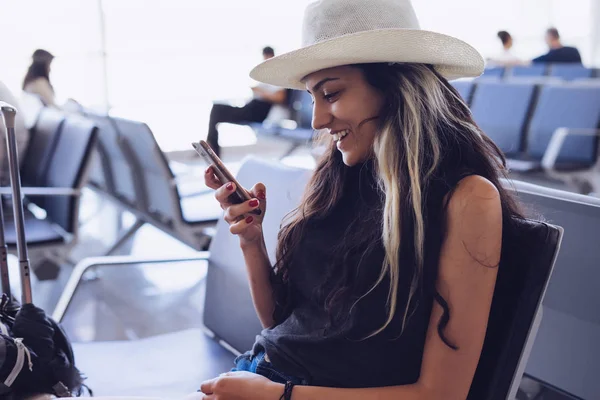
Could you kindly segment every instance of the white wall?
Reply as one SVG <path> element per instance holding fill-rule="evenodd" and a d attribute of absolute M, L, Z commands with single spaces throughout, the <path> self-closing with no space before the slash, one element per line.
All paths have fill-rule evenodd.
<path fill-rule="evenodd" d="M 271 45 L 280 53 L 299 45 L 302 10 L 310 0 L 102 0 L 105 20 L 106 60 L 108 83 L 106 90 L 114 113 L 148 122 L 165 150 L 188 148 L 190 141 L 204 137 L 211 103 L 214 98 L 237 98 L 250 95 L 248 70 L 261 60 L 261 47 Z M 105 92 L 102 45 L 98 0 L 0 0 L 0 27 L 7 40 L 3 40 L 0 64 L 0 79 L 14 90 L 18 90 L 32 52 L 38 47 L 47 49 L 56 55 L 51 77 L 60 99 L 72 97 L 87 105 L 103 105 Z M 546 28 L 554 24 L 561 32 L 565 43 L 579 46 L 586 62 L 591 63 L 595 48 L 596 62 L 600 66 L 600 11 L 592 12 L 592 5 L 600 0 L 413 0 L 423 28 L 451 34 L 469 41 L 486 56 L 493 56 L 501 49 L 495 32 L 502 29 L 510 31 L 515 39 L 515 51 L 522 57 L 528 59 L 546 51 L 542 36 Z"/>

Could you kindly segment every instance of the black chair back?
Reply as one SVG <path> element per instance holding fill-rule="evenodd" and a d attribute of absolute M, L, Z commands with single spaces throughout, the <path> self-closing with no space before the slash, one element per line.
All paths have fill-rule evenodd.
<path fill-rule="evenodd" d="M 528 357 L 528 347 L 535 337 L 536 324 L 542 301 L 559 249 L 562 236 L 562 229 L 545 223 L 528 220 L 514 219 L 512 226 L 504 226 L 501 260 L 489 318 L 485 341 L 480 359 L 468 398 L 470 400 L 505 400 L 514 397 Z"/>
<path fill-rule="evenodd" d="M 64 114 L 57 110 L 50 108 L 44 108 L 40 113 L 33 129 L 31 137 L 22 165 L 20 173 L 23 186 L 42 186 L 45 180 L 50 160 L 55 150 L 65 118 Z"/>
<path fill-rule="evenodd" d="M 74 115 L 68 117 L 65 121 L 50 161 L 44 186 L 51 187 L 60 187 L 76 189 L 81 189 L 85 183 L 86 173 L 91 161 L 91 157 L 97 136 L 97 128 L 91 120 Z M 77 227 L 78 205 L 78 196 L 45 196 L 42 207 L 46 210 L 48 219 L 57 224 L 68 233 L 75 233 Z"/>
<path fill-rule="evenodd" d="M 139 211 L 150 216 L 153 221 L 166 225 L 170 228 L 174 227 L 175 222 L 183 219 L 181 211 L 179 192 L 167 159 L 157 143 L 151 130 L 145 123 L 119 118 L 112 118 L 113 123 L 123 140 L 122 143 L 133 170 L 137 177 L 135 184 L 141 185 L 137 190 L 144 193 L 143 197 L 136 202 L 140 205 Z"/>
<path fill-rule="evenodd" d="M 141 186 L 137 181 L 136 176 L 127 158 L 124 141 L 116 127 L 116 124 L 111 117 L 98 115 L 90 117 L 98 127 L 98 145 L 99 153 L 105 173 L 107 182 L 106 188 L 109 195 L 130 206 L 142 206 L 145 195 L 142 190 Z"/>

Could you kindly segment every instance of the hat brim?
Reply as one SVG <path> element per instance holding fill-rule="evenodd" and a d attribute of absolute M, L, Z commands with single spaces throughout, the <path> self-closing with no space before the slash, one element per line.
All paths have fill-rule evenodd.
<path fill-rule="evenodd" d="M 255 67 L 249 74 L 255 80 L 280 87 L 303 90 L 305 86 L 301 79 L 314 72 L 328 68 L 345 65 L 365 63 L 394 62 L 432 64 L 438 72 L 448 80 L 469 77 L 477 77 L 483 73 L 485 62 L 480 53 L 470 45 L 459 39 L 435 32 L 413 29 L 379 29 L 350 34 L 325 41 L 271 58 Z"/>

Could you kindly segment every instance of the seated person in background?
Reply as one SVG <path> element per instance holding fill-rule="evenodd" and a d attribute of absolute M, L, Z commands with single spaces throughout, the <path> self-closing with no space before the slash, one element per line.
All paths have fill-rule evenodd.
<path fill-rule="evenodd" d="M 17 112 L 15 122 L 15 132 L 18 151 L 19 162 L 22 163 L 24 159 L 24 155 L 27 149 L 29 138 L 29 132 L 25 124 L 24 116 L 17 99 L 9 89 L 0 80 L 0 101 L 8 103 L 16 108 Z M 8 186 L 10 182 L 8 163 L 6 132 L 2 118 L 0 115 L 0 186 Z"/>
<path fill-rule="evenodd" d="M 496 56 L 488 60 L 488 66 L 492 67 L 497 66 L 499 67 L 504 66 L 509 66 L 520 65 L 524 62 L 514 55 L 512 51 L 513 43 L 513 39 L 511 35 L 506 31 L 501 31 L 496 34 L 501 41 L 502 45 L 502 51 Z"/>
<path fill-rule="evenodd" d="M 253 199 L 237 205 L 227 200 L 236 188 L 234 184 L 222 184 L 209 167 L 205 173 L 205 184 L 215 190 L 231 232 L 239 236 L 254 305 L 264 329 L 251 350 L 237 358 L 235 370 L 201 384 L 205 399 L 242 400 L 277 399 L 379 400 L 465 399 L 470 389 L 483 347 L 500 258 L 503 232 L 512 232 L 514 218 L 521 216 L 516 203 L 498 180 L 506 175 L 501 150 L 478 128 L 467 107 L 447 79 L 480 76 L 485 60 L 470 46 L 457 38 L 421 31 L 410 2 L 403 0 L 331 0 L 311 3 L 304 17 L 303 48 L 257 66 L 250 75 L 256 80 L 278 86 L 309 91 L 314 101 L 312 124 L 327 147 L 312 174 L 299 207 L 282 222 L 274 265 L 267 254 L 261 224 L 268 209 L 269 189 L 259 183 L 249 190 Z M 464 54 L 451 66 L 443 63 L 453 54 Z M 360 20 L 360 35 L 347 33 Z M 389 43 L 373 53 L 370 43 Z M 260 216 L 249 214 L 260 207 Z"/>
<path fill-rule="evenodd" d="M 214 104 L 210 116 L 207 141 L 217 154 L 220 155 L 220 148 L 218 142 L 218 133 L 217 124 L 224 122 L 234 123 L 247 122 L 263 122 L 267 117 L 271 108 L 275 104 L 285 104 L 287 96 L 285 89 L 262 83 L 257 86 L 252 88 L 254 94 L 253 99 L 243 107 L 237 107 L 221 104 Z M 267 60 L 274 57 L 274 49 L 266 46 L 263 50 L 263 59 Z"/>
<path fill-rule="evenodd" d="M 27 73 L 24 79 L 22 87 L 25 92 L 38 96 L 45 106 L 59 108 L 59 107 L 56 103 L 54 90 L 49 77 L 51 66 L 54 56 L 46 50 L 38 49 L 32 54 L 32 62 L 28 69 Z"/>
<path fill-rule="evenodd" d="M 532 60 L 533 63 L 577 63 L 581 64 L 582 60 L 579 51 L 574 47 L 563 46 L 560 40 L 560 36 L 558 30 L 555 28 L 549 28 L 546 33 L 545 40 L 549 48 L 549 52 Z"/>

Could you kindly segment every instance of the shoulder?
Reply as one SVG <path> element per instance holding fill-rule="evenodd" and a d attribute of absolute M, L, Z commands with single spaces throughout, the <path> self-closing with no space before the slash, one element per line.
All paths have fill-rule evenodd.
<path fill-rule="evenodd" d="M 464 212 L 468 212 L 471 207 L 479 208 L 487 208 L 496 205 L 500 206 L 500 195 L 498 190 L 494 184 L 484 177 L 477 175 L 470 175 L 460 180 L 448 201 L 448 209 L 449 213 Z"/>
<path fill-rule="evenodd" d="M 485 259 L 492 263 L 496 263 L 499 257 L 502 233 L 502 210 L 500 194 L 495 185 L 482 176 L 473 175 L 464 178 L 460 181 L 448 201 L 446 217 L 447 231 L 447 243 L 455 247 L 457 251 L 467 253 L 479 259 Z"/>

